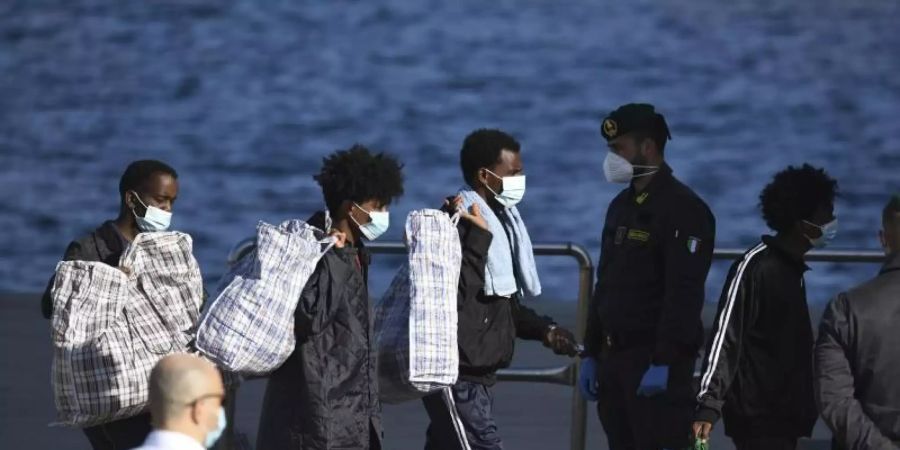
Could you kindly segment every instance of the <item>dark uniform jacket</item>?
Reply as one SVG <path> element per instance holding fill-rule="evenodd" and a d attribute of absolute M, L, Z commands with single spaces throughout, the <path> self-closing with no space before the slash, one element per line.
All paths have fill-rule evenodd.
<path fill-rule="evenodd" d="M 723 415 L 726 434 L 736 439 L 763 437 L 795 438 L 810 435 L 817 417 L 813 396 L 812 381 L 813 334 L 807 303 L 803 275 L 808 269 L 804 262 L 788 253 L 775 238 L 764 236 L 761 242 L 732 265 L 723 289 L 701 376 L 696 419 L 712 423 Z"/>
<path fill-rule="evenodd" d="M 458 225 L 463 255 L 458 294 L 458 337 L 460 357 L 460 379 L 481 384 L 492 385 L 496 382 L 496 371 L 509 366 L 513 356 L 516 337 L 532 340 L 542 340 L 548 328 L 554 322 L 548 317 L 541 316 L 531 309 L 523 305 L 516 294 L 508 298 L 485 295 L 483 289 L 485 281 L 485 267 L 488 249 L 492 240 L 492 234 L 466 221 L 460 221 Z"/>
<path fill-rule="evenodd" d="M 609 206 L 601 240 L 601 253 L 597 271 L 597 281 L 589 317 L 585 345 L 587 354 L 598 356 L 605 345 L 623 348 L 647 346 L 654 349 L 654 363 L 669 364 L 695 357 L 702 345 L 703 331 L 700 315 L 704 301 L 704 285 L 711 262 L 714 244 L 715 220 L 707 205 L 689 188 L 675 179 L 669 166 L 663 165 L 643 192 L 637 192 L 633 186 L 621 192 Z"/>
<path fill-rule="evenodd" d="M 119 266 L 119 260 L 128 243 L 118 230 L 113 221 L 107 221 L 90 234 L 70 243 L 66 249 L 62 261 L 85 261 L 102 262 L 114 267 Z M 45 318 L 49 319 L 52 314 L 52 302 L 51 291 L 53 283 L 52 276 L 42 298 L 41 310 Z"/>
<path fill-rule="evenodd" d="M 256 448 L 260 450 L 312 450 L 351 449 L 372 450 L 381 448 L 381 426 L 376 373 L 372 315 L 367 289 L 368 252 L 362 247 L 354 248 L 349 245 L 342 249 L 333 248 L 321 259 L 301 295 L 295 315 L 296 348 L 286 362 L 270 375 L 264 399 Z M 323 215 L 319 214 L 308 222 L 322 228 Z"/>
<path fill-rule="evenodd" d="M 833 432 L 834 449 L 875 449 L 900 448 L 900 330 L 900 252 L 893 255 L 883 267 L 878 277 L 837 297 L 828 305 L 820 327 L 815 352 L 816 394 L 822 416 Z"/>

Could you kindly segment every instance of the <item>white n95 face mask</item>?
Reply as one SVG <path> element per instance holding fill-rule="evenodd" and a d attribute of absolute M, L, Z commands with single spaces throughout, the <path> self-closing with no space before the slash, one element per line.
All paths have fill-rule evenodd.
<path fill-rule="evenodd" d="M 497 202 L 507 208 L 513 207 L 523 199 L 526 188 L 526 179 L 525 175 L 510 176 L 502 177 L 499 176 L 488 169 L 485 169 L 488 173 L 502 180 L 502 191 L 498 195 L 489 185 L 485 185 L 489 191 L 493 193 Z"/>
<path fill-rule="evenodd" d="M 150 232 L 166 231 L 169 227 L 171 223 L 172 213 L 163 210 L 154 206 L 149 206 L 144 203 L 136 192 L 132 191 L 137 200 L 145 209 L 144 217 L 138 216 L 132 207 L 132 212 L 135 216 L 138 227 L 141 231 Z"/>
<path fill-rule="evenodd" d="M 629 183 L 634 178 L 647 176 L 655 174 L 658 170 L 660 166 L 634 165 L 623 157 L 611 151 L 608 152 L 603 164 L 604 174 L 607 181 L 614 183 Z M 636 175 L 634 173 L 634 168 L 643 169 L 649 169 L 647 172 Z"/>

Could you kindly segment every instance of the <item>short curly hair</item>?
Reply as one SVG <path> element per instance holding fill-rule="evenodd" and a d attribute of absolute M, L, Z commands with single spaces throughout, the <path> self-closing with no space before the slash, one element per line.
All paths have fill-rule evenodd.
<path fill-rule="evenodd" d="M 824 169 L 816 168 L 808 164 L 804 164 L 800 167 L 790 166 L 786 169 L 776 174 L 772 182 L 765 187 L 760 195 L 760 206 L 764 220 L 771 229 L 777 232 L 787 232 L 797 221 L 808 220 L 814 215 L 817 208 L 832 205 L 839 194 L 838 182 L 827 174 Z"/>
<path fill-rule="evenodd" d="M 500 159 L 501 154 L 504 149 L 517 153 L 520 151 L 520 143 L 510 135 L 500 130 L 494 129 L 478 129 L 469 134 L 465 139 L 460 154 L 460 164 L 464 179 L 469 186 L 475 187 L 476 172 L 480 169 L 494 166 Z"/>
<path fill-rule="evenodd" d="M 344 200 L 360 203 L 373 199 L 386 206 L 403 194 L 403 184 L 402 165 L 394 156 L 384 153 L 374 153 L 364 146 L 356 144 L 346 150 L 339 150 L 324 158 L 320 172 L 313 177 L 321 187 L 326 205 L 332 215 L 335 215 Z"/>

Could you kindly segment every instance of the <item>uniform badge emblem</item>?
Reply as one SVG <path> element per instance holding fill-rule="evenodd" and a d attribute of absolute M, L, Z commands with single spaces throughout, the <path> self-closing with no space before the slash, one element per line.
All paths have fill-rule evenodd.
<path fill-rule="evenodd" d="M 605 119 L 602 125 L 603 130 L 606 135 L 610 138 L 615 138 L 618 131 L 618 127 L 617 124 L 614 120 L 610 119 Z"/>

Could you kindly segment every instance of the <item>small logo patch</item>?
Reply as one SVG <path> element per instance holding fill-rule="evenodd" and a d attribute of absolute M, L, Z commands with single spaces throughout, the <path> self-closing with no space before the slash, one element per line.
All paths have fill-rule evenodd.
<path fill-rule="evenodd" d="M 624 241 L 627 230 L 627 228 L 623 226 L 621 226 L 617 228 L 615 236 L 615 245 L 621 245 Z"/>
<path fill-rule="evenodd" d="M 648 197 L 649 196 L 649 192 L 644 192 L 639 195 L 635 198 L 635 202 L 640 205 L 644 203 Z"/>
<path fill-rule="evenodd" d="M 694 237 L 689 237 L 687 241 L 687 248 L 690 253 L 694 254 L 698 251 L 700 247 L 701 239 Z"/>
<path fill-rule="evenodd" d="M 617 123 L 611 119 L 607 119 L 603 122 L 602 126 L 604 133 L 610 138 L 615 138 L 617 134 L 618 130 Z"/>

